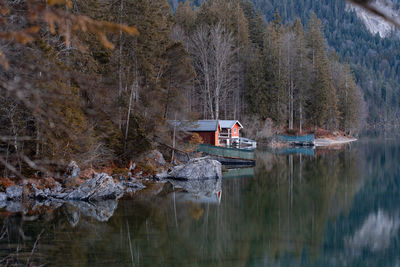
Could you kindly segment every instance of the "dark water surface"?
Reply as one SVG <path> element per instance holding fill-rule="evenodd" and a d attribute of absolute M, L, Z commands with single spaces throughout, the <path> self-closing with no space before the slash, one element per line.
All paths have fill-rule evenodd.
<path fill-rule="evenodd" d="M 49 213 L 40 215 L 17 213 L 11 213 L 5 209 L 1 210 L 0 265 L 10 264 L 60 266 L 395 266 L 400 264 L 399 228 L 400 224 L 400 143 L 393 140 L 363 140 L 339 150 L 318 150 L 314 153 L 296 154 L 272 154 L 266 151 L 259 151 L 257 166 L 254 170 L 244 170 L 231 173 L 220 183 L 213 181 L 206 184 L 194 184 L 187 190 L 197 192 L 197 196 L 183 193 L 162 194 L 156 197 L 141 197 L 119 201 L 117 209 L 113 210 L 114 203 L 106 204 L 107 208 L 97 210 L 91 206 L 64 205 Z"/>

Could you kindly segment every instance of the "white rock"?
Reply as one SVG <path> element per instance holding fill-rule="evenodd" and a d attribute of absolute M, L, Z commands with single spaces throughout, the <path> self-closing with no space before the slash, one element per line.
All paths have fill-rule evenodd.
<path fill-rule="evenodd" d="M 214 179 L 218 179 L 222 178 L 221 163 L 208 157 L 199 158 L 191 159 L 187 164 L 176 166 L 172 171 L 168 173 L 168 178 L 180 179 L 185 180 L 191 180 Z"/>
<path fill-rule="evenodd" d="M 2 192 L 0 192 L 0 202 L 3 202 L 7 200 L 7 194 Z"/>
<path fill-rule="evenodd" d="M 166 163 L 166 162 L 162 154 L 157 150 L 152 150 L 154 151 L 151 151 L 148 155 L 149 158 L 154 160 L 157 164 L 164 166 Z"/>
<path fill-rule="evenodd" d="M 8 199 L 17 200 L 22 198 L 22 186 L 15 185 L 7 188 L 6 191 Z"/>
<path fill-rule="evenodd" d="M 123 186 L 119 183 L 116 183 L 112 177 L 104 173 L 96 174 L 92 179 L 88 179 L 77 188 L 75 189 L 65 197 L 65 199 L 74 200 L 93 200 L 112 199 L 116 199 L 120 198 L 123 194 L 124 190 Z"/>

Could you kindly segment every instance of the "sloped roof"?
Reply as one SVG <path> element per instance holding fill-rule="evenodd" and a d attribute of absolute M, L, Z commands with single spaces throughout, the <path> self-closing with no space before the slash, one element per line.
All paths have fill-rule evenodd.
<path fill-rule="evenodd" d="M 219 124 L 218 120 L 199 120 L 194 122 L 186 121 L 170 121 L 171 124 L 181 128 L 181 130 L 191 132 L 214 132 L 218 130 L 218 126 Z"/>
<path fill-rule="evenodd" d="M 186 127 L 186 130 L 189 131 L 216 131 L 218 130 L 218 126 L 219 124 L 217 120 L 198 120 L 200 121 L 196 121 Z"/>
<path fill-rule="evenodd" d="M 219 121 L 222 129 L 232 129 L 236 123 L 238 124 L 240 128 L 244 128 L 243 127 L 240 123 L 239 121 L 235 120 L 221 120 Z"/>

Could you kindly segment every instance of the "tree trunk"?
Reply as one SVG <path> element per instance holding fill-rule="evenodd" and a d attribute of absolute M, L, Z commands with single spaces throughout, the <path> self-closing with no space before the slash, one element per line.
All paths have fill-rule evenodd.
<path fill-rule="evenodd" d="M 299 109 L 299 129 L 301 135 L 302 133 L 302 105 L 300 102 Z"/>
<path fill-rule="evenodd" d="M 131 91 L 130 96 L 128 109 L 127 120 L 125 133 L 124 146 L 124 150 L 126 150 L 127 141 L 129 130 L 130 118 L 132 102 L 134 89 L 134 88 L 133 84 L 131 87 Z"/>
<path fill-rule="evenodd" d="M 119 84 L 118 93 L 119 101 L 122 95 L 122 47 L 123 49 L 122 40 L 122 30 L 120 30 L 119 33 L 119 40 L 120 44 L 119 49 Z M 119 129 L 122 129 L 122 108 L 120 104 L 118 110 L 119 110 L 118 119 L 118 125 Z M 121 0 L 120 3 L 120 8 L 119 12 L 120 14 L 119 23 L 122 24 L 123 20 L 122 16 L 123 6 L 123 1 L 125 0 Z"/>

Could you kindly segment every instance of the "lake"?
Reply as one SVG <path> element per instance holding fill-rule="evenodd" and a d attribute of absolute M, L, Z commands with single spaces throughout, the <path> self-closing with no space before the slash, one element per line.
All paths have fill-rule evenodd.
<path fill-rule="evenodd" d="M 222 181 L 210 181 L 192 184 L 185 189 L 195 194 L 165 190 L 156 196 L 148 194 L 102 204 L 85 204 L 73 203 L 50 207 L 50 211 L 40 213 L 41 208 L 48 210 L 47 203 L 37 203 L 36 212 L 15 212 L 9 207 L 1 210 L 0 255 L 0 265 L 97 266 L 395 266 L 400 264 L 399 242 L 400 208 L 400 143 L 395 140 L 365 139 L 342 148 L 320 149 L 313 151 L 292 151 L 281 153 L 272 153 L 268 151 L 257 151 L 257 166 L 253 169 L 234 170 L 228 173 Z M 184 182 L 175 182 L 174 187 L 185 187 Z"/>

